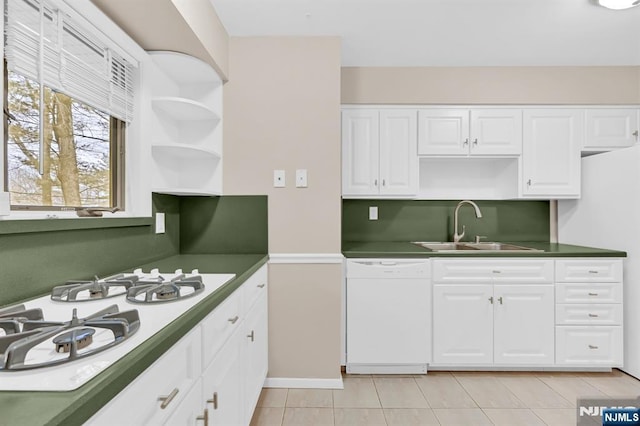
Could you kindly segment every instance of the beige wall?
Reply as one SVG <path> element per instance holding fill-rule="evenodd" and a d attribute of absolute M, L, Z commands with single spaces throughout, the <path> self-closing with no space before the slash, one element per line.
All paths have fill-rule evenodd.
<path fill-rule="evenodd" d="M 271 264 L 269 268 L 269 377 L 290 378 L 314 378 L 335 379 L 340 377 L 340 343 L 341 293 L 342 265 L 338 264 L 295 265 Z"/>
<path fill-rule="evenodd" d="M 344 67 L 342 71 L 341 101 L 346 104 L 391 104 L 395 103 L 456 104 L 627 104 L 640 103 L 640 67 L 433 67 Z"/>
<path fill-rule="evenodd" d="M 269 198 L 269 253 L 340 253 L 341 228 L 340 91 L 340 40 L 332 37 L 249 37 L 230 39 L 229 52 L 230 81 L 224 86 L 224 194 L 267 194 Z M 340 377 L 341 264 L 271 264 L 270 268 L 269 319 L 269 377 L 331 379 Z M 295 169 L 308 169 L 308 188 L 296 188 L 294 183 Z M 286 173 L 286 188 L 273 188 L 273 169 L 284 169 Z"/>
<path fill-rule="evenodd" d="M 210 0 L 93 0 L 91 1 L 108 16 L 145 50 L 167 50 L 185 53 L 199 58 L 208 63 L 226 80 L 228 75 L 228 36 L 217 15 Z"/>
<path fill-rule="evenodd" d="M 232 78 L 224 87 L 224 194 L 267 194 L 269 198 L 269 252 L 274 253 L 340 253 L 341 190 L 340 111 L 340 46 L 338 38 L 252 37 L 230 39 L 230 71 Z M 296 188 L 294 182 L 296 169 L 308 169 L 308 188 Z M 286 188 L 273 188 L 273 169 L 284 169 L 286 173 Z"/>

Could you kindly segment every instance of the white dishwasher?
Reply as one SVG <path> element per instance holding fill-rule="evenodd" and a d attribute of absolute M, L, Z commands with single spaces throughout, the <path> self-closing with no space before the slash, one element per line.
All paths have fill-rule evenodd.
<path fill-rule="evenodd" d="M 418 374 L 427 372 L 427 365 L 431 360 L 431 276 L 429 259 L 347 259 L 346 266 L 346 364 L 347 373 L 364 374 Z"/>

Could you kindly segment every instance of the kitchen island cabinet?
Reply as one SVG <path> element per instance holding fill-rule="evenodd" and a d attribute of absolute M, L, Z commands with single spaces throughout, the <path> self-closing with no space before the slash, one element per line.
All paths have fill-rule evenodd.
<path fill-rule="evenodd" d="M 81 425 L 123 390 L 206 317 L 267 262 L 268 258 L 267 254 L 255 254 L 237 255 L 176 255 L 148 264 L 138 266 L 148 270 L 154 266 L 167 270 L 183 269 L 188 270 L 199 268 L 202 273 L 235 273 L 236 278 L 217 290 L 152 337 L 77 390 L 66 392 L 18 392 L 4 391 L 0 392 L 0 410 L 2 414 L 2 424 L 27 426 L 32 425 L 63 425 L 67 426 Z M 200 409 L 204 401 L 200 400 Z M 39 407 L 34 412 L 33 407 Z"/>

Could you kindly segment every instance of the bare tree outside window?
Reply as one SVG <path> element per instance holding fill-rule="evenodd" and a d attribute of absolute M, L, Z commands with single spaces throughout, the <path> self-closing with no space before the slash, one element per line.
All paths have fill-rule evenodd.
<path fill-rule="evenodd" d="M 8 72 L 8 138 L 6 148 L 8 175 L 8 190 L 11 194 L 12 206 L 19 207 L 37 206 L 50 207 L 82 207 L 90 206 L 111 207 L 115 206 L 110 156 L 116 155 L 115 143 L 110 133 L 112 119 L 108 114 L 77 101 L 62 93 L 45 88 L 43 113 L 44 117 L 40 117 L 40 88 L 38 83 L 13 72 Z M 39 156 L 40 146 L 39 137 L 40 119 L 44 120 L 43 157 Z M 40 160 L 44 174 L 40 174 Z"/>

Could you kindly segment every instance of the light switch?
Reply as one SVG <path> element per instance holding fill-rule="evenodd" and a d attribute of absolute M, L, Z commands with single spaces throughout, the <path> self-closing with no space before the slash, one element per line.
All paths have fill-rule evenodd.
<path fill-rule="evenodd" d="M 378 207 L 376 206 L 370 206 L 369 209 L 369 220 L 378 220 Z"/>
<path fill-rule="evenodd" d="M 273 186 L 276 187 L 285 187 L 285 171 L 283 170 L 274 170 L 274 174 L 273 179 L 274 179 Z"/>
<path fill-rule="evenodd" d="M 301 188 L 305 188 L 308 186 L 307 183 L 307 169 L 300 169 L 296 170 L 296 187 Z"/>
<path fill-rule="evenodd" d="M 160 234 L 165 233 L 165 213 L 163 213 L 157 212 L 155 216 L 155 230 L 156 234 Z"/>

